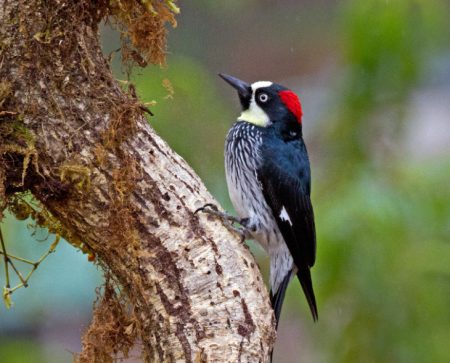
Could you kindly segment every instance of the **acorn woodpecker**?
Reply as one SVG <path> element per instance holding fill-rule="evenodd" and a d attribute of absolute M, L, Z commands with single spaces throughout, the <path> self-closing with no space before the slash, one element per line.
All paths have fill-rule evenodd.
<path fill-rule="evenodd" d="M 310 308 L 314 322 L 319 318 L 311 279 L 310 268 L 314 265 L 316 252 L 316 242 L 314 216 L 310 196 L 311 182 L 309 161 L 306 147 L 302 137 L 302 109 L 299 99 L 295 93 L 281 85 L 266 81 L 261 81 L 250 84 L 228 75 L 218 75 L 237 90 L 243 111 L 227 134 L 225 149 L 225 161 L 226 177 L 230 198 L 239 217 L 239 222 L 250 236 L 262 246 L 270 257 L 270 297 L 278 326 L 283 301 L 288 284 L 293 276 L 297 275 Z"/>

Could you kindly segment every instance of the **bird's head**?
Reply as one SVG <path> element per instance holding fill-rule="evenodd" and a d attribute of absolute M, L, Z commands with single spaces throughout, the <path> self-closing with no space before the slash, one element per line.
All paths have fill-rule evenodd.
<path fill-rule="evenodd" d="M 285 87 L 268 81 L 260 81 L 250 84 L 229 75 L 219 74 L 219 76 L 237 90 L 242 107 L 242 113 L 237 120 L 246 121 L 264 127 L 276 122 L 293 122 L 298 123 L 301 127 L 302 117 L 302 109 L 300 101 L 297 95 Z"/>

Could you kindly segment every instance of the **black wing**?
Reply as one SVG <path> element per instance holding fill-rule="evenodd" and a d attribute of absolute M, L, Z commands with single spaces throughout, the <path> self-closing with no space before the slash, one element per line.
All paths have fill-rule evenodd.
<path fill-rule="evenodd" d="M 271 208 L 275 219 L 298 269 L 297 274 L 311 310 L 314 320 L 318 318 L 314 293 L 311 280 L 310 269 L 315 263 L 316 247 L 314 216 L 310 198 L 310 171 L 307 153 L 302 139 L 287 143 L 281 140 L 277 142 L 273 142 L 266 145 L 261 149 L 261 156 L 264 161 L 258 171 L 258 177 L 262 185 L 265 200 Z M 284 295 L 287 285 L 283 284 L 281 289 L 273 294 L 274 309 L 280 311 L 282 300 L 277 295 Z"/>

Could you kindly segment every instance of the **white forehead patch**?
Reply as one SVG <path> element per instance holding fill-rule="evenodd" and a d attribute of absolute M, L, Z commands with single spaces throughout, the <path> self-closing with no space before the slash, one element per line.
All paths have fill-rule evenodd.
<path fill-rule="evenodd" d="M 255 101 L 255 91 L 260 88 L 272 86 L 272 82 L 266 81 L 259 81 L 251 84 L 252 92 L 252 96 L 249 107 L 248 109 L 242 112 L 238 119 L 239 120 L 248 122 L 260 126 L 264 127 L 268 125 L 270 121 L 268 115 L 264 112 L 262 108 L 259 107 Z"/>
<path fill-rule="evenodd" d="M 257 81 L 259 82 L 254 82 L 251 86 L 253 91 L 255 91 L 259 88 L 268 87 L 272 85 L 273 83 L 269 81 Z"/>

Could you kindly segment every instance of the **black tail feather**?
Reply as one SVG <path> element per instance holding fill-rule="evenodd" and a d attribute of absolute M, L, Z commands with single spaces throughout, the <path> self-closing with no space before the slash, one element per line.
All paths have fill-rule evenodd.
<path fill-rule="evenodd" d="M 310 308 L 314 322 L 318 320 L 318 314 L 316 302 L 312 284 L 311 276 L 309 268 L 297 270 L 297 275 Z M 274 311 L 276 320 L 276 329 L 277 329 L 281 314 L 281 310 L 285 296 L 288 285 L 292 274 L 292 269 L 284 278 L 275 295 L 271 289 L 270 296 L 272 307 Z M 273 349 L 270 355 L 270 362 L 272 362 L 273 354 Z"/>
<path fill-rule="evenodd" d="M 270 295 L 271 303 L 271 304 L 275 314 L 276 322 L 276 328 L 277 330 L 281 314 L 281 310 L 285 296 L 288 285 L 291 278 L 292 273 L 292 269 L 284 278 L 276 293 L 274 295 L 271 289 Z M 270 362 L 272 362 L 273 354 L 273 349 L 270 355 Z"/>
<path fill-rule="evenodd" d="M 284 278 L 281 283 L 276 293 L 274 295 L 271 289 L 271 295 L 270 293 L 272 307 L 274 311 L 276 320 L 276 327 L 277 329 L 281 313 L 281 310 L 285 296 L 286 291 L 291 277 L 292 271 L 292 269 Z"/>
<path fill-rule="evenodd" d="M 306 268 L 297 270 L 297 275 L 300 282 L 310 308 L 314 322 L 318 320 L 318 314 L 316 302 L 312 284 L 311 276 L 309 268 Z"/>

